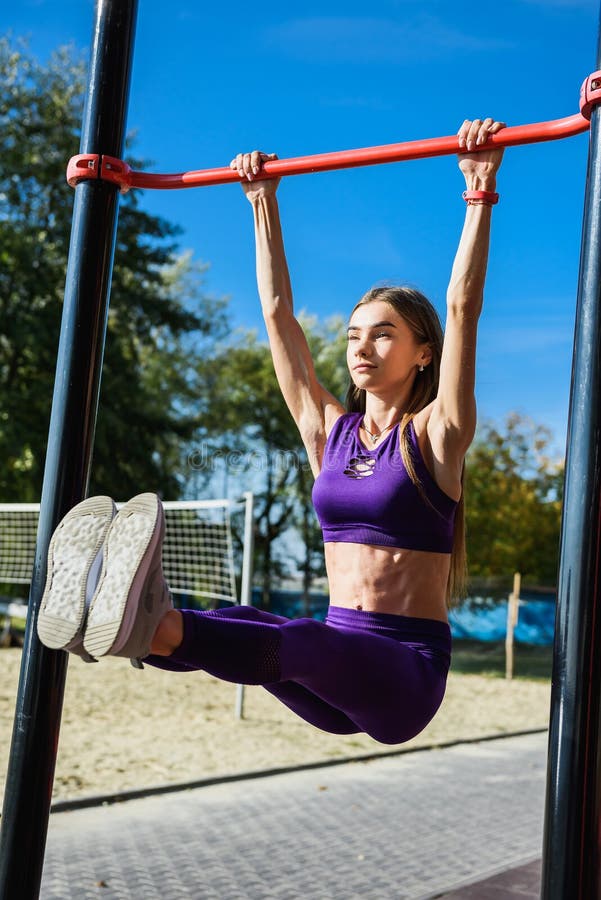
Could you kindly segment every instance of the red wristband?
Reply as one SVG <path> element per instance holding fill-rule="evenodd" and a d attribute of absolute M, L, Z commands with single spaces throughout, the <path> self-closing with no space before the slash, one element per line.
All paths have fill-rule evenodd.
<path fill-rule="evenodd" d="M 499 194 L 491 191 L 465 190 L 462 195 L 462 198 L 469 204 L 473 201 L 479 201 L 484 205 L 493 206 L 499 201 Z"/>

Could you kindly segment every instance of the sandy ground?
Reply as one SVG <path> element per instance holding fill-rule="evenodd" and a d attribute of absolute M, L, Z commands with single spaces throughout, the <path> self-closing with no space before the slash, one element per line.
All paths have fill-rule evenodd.
<path fill-rule="evenodd" d="M 220 775 L 392 750 L 363 735 L 338 736 L 325 734 L 300 720 L 259 687 L 246 688 L 245 720 L 237 721 L 234 714 L 236 688 L 201 673 L 176 674 L 145 667 L 144 671 L 135 671 L 126 660 L 108 659 L 90 666 L 73 657 L 69 663 L 53 798 L 57 800 Z M 547 726 L 550 690 L 548 683 L 450 673 L 445 700 L 439 713 L 424 732 L 405 746 L 410 747 Z M 18 648 L 0 650 L 0 792 L 3 792 L 9 753 L 21 652 Z"/>

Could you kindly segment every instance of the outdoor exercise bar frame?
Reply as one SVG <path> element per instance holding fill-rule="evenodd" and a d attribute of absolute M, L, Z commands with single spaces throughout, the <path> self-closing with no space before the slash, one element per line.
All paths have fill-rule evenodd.
<path fill-rule="evenodd" d="M 267 161 L 257 179 L 305 174 L 454 154 L 460 152 L 458 137 L 454 136 L 434 138 L 278 160 Z M 155 174 L 132 170 L 123 160 L 104 154 L 79 154 L 70 159 L 67 169 L 67 182 L 74 187 L 84 179 L 103 179 L 118 185 L 123 194 L 133 188 L 159 189 L 163 190 L 189 188 L 238 182 L 241 178 L 236 171 L 226 167 L 191 171 L 175 174 Z M 583 82 L 580 92 L 580 112 L 565 118 L 519 126 L 511 126 L 490 137 L 486 146 L 507 147 L 561 139 L 581 133 L 588 129 L 592 109 L 601 99 L 601 70 L 593 73 Z"/>
<path fill-rule="evenodd" d="M 199 183 L 238 182 L 240 176 L 228 169 L 171 176 L 155 176 L 110 168 L 111 159 L 120 168 L 138 0 L 98 0 L 80 155 L 88 159 L 78 173 L 68 267 L 37 544 L 0 837 L 0 900 L 35 900 L 39 896 L 68 654 L 44 648 L 37 639 L 36 622 L 45 580 L 47 549 L 52 531 L 64 513 L 87 494 L 98 399 L 116 229 L 119 189 L 154 186 L 147 179 L 165 179 L 163 187 L 193 186 L 191 178 L 209 178 Z M 554 122 L 505 129 L 491 141 L 498 146 L 555 139 L 586 130 L 590 116 L 590 139 L 570 404 L 551 711 L 542 900 L 601 900 L 601 678 L 601 616 L 596 614 L 601 595 L 599 572 L 601 561 L 601 136 L 601 72 L 596 72 L 584 83 L 581 115 Z M 267 163 L 264 175 L 296 174 L 458 152 L 456 137 Z M 596 64 L 601 70 L 601 31 Z"/>
<path fill-rule="evenodd" d="M 598 98 L 591 112 L 590 139 L 586 181 L 568 424 L 551 700 L 545 824 L 543 847 L 542 900 L 599 900 L 601 893 L 601 620 L 601 391 L 601 114 Z M 597 67 L 601 69 L 601 26 L 597 45 Z"/>

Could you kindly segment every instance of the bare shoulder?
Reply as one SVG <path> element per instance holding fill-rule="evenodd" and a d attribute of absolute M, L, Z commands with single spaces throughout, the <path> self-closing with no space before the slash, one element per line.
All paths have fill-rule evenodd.
<path fill-rule="evenodd" d="M 312 471 L 315 477 L 320 473 L 327 438 L 335 423 L 345 411 L 343 404 L 333 395 L 324 388 L 320 386 L 320 409 L 315 409 L 314 414 L 301 420 L 300 430 L 303 443 L 307 452 Z"/>
<path fill-rule="evenodd" d="M 415 433 L 421 448 L 421 444 L 422 436 L 426 433 L 434 404 L 434 401 L 414 415 L 413 420 L 413 424 Z"/>
<path fill-rule="evenodd" d="M 416 414 L 413 420 L 415 435 L 422 456 L 428 470 L 439 487 L 447 494 L 455 500 L 459 500 L 462 491 L 461 480 L 464 458 L 464 453 L 456 451 L 457 443 L 449 433 L 444 423 L 436 414 L 436 401 L 433 402 Z"/>
<path fill-rule="evenodd" d="M 342 403 L 335 397 L 323 388 L 322 400 L 322 404 L 324 416 L 324 426 L 326 439 L 330 433 L 335 423 L 346 411 Z"/>

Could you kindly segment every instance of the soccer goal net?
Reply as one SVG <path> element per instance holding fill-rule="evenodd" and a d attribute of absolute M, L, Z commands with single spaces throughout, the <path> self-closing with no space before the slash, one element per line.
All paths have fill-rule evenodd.
<path fill-rule="evenodd" d="M 250 565 L 249 543 L 252 539 L 252 494 L 245 494 L 241 501 L 217 500 L 164 502 L 166 529 L 163 551 L 163 562 L 166 578 L 173 594 L 182 598 L 195 598 L 200 606 L 216 605 L 220 600 L 234 603 L 250 601 L 244 594 L 249 590 L 250 574 L 247 570 Z M 30 584 L 34 565 L 39 513 L 39 504 L 0 504 L 0 593 L 9 591 L 11 585 Z"/>

